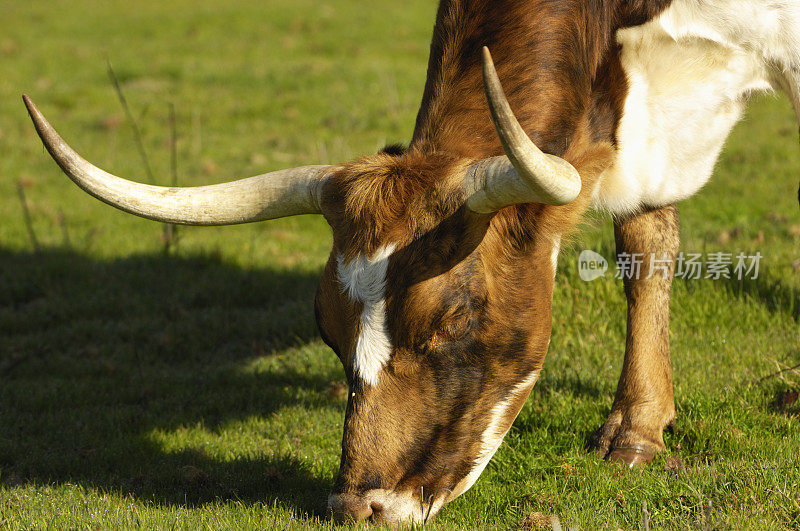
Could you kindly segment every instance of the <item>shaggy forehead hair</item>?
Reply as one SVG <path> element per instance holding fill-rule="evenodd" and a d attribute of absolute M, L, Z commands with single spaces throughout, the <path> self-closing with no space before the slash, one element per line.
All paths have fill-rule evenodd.
<path fill-rule="evenodd" d="M 393 145 L 391 153 L 384 152 L 357 160 L 345 165 L 326 183 L 323 195 L 323 211 L 334 232 L 334 245 L 344 262 L 349 262 L 359 255 L 372 256 L 382 247 L 390 244 L 401 245 L 408 242 L 421 233 L 432 228 L 444 217 L 462 206 L 465 198 L 458 179 L 467 164 L 464 160 L 445 153 L 431 155 L 412 149 L 401 152 Z"/>

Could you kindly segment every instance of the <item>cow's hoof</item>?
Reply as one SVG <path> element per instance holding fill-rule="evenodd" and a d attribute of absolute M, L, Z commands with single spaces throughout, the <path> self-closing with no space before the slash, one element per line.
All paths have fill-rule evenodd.
<path fill-rule="evenodd" d="M 587 450 L 595 454 L 600 458 L 606 458 L 610 452 L 611 444 L 618 429 L 620 424 L 618 421 L 612 423 L 612 419 L 609 419 L 606 423 L 594 432 L 587 442 Z"/>
<path fill-rule="evenodd" d="M 588 449 L 599 457 L 611 462 L 622 464 L 627 467 L 632 468 L 648 464 L 664 449 L 663 445 L 656 444 L 656 438 L 643 436 L 630 430 L 623 429 L 618 416 L 612 415 L 603 426 L 596 431 L 588 442 Z"/>
<path fill-rule="evenodd" d="M 621 464 L 629 468 L 636 468 L 650 463 L 659 452 L 654 449 L 644 445 L 633 445 L 631 446 L 617 447 L 610 450 L 605 457 L 607 461 Z"/>

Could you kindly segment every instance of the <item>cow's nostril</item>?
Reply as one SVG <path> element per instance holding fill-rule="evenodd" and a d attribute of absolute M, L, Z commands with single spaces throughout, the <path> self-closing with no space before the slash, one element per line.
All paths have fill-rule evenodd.
<path fill-rule="evenodd" d="M 372 517 L 373 513 L 372 507 L 368 504 L 356 508 L 352 513 L 352 518 L 356 521 L 364 521 Z"/>
<path fill-rule="evenodd" d="M 339 494 L 341 495 L 332 496 L 329 503 L 332 518 L 338 522 L 344 522 L 351 521 L 361 522 L 365 521 L 373 515 L 373 509 L 372 505 L 360 497 L 352 494 Z"/>
<path fill-rule="evenodd" d="M 374 501 L 370 503 L 371 512 L 370 521 L 381 521 L 382 517 L 382 513 L 385 506 L 379 502 Z"/>

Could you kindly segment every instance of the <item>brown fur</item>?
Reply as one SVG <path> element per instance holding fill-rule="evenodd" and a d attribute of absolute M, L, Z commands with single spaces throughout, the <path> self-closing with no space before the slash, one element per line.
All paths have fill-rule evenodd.
<path fill-rule="evenodd" d="M 679 223 L 676 207 L 665 207 L 615 222 L 615 236 L 617 243 L 617 252 L 643 256 L 640 278 L 625 278 L 624 283 L 628 306 L 628 323 L 625 356 L 621 375 L 611 414 L 606 422 L 595 435 L 594 444 L 600 455 L 632 464 L 649 460 L 664 448 L 663 429 L 674 420 L 675 413 L 672 384 L 669 343 L 670 296 L 676 258 L 679 250 Z M 669 260 L 670 266 L 666 275 L 659 271 L 648 279 L 652 257 Z"/>

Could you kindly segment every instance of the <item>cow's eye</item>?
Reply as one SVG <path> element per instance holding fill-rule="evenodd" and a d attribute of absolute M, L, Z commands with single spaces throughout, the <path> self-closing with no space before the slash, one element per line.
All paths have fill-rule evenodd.
<path fill-rule="evenodd" d="M 443 330 L 435 330 L 428 343 L 429 348 L 435 350 L 441 347 L 443 343 L 447 341 L 448 337 L 447 333 Z"/>
<path fill-rule="evenodd" d="M 441 324 L 432 334 L 428 342 L 429 348 L 435 349 L 440 347 L 446 343 L 459 340 L 466 334 L 469 321 L 468 316 L 464 315 L 451 319 L 445 324 Z"/>
<path fill-rule="evenodd" d="M 423 350 L 431 351 L 435 351 L 443 347 L 447 343 L 452 341 L 455 339 L 450 328 L 451 327 L 441 327 L 435 330 L 422 345 Z"/>

